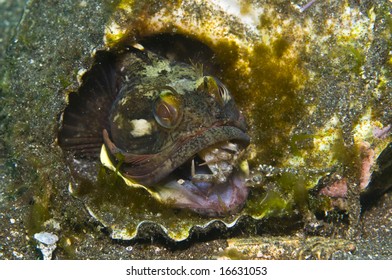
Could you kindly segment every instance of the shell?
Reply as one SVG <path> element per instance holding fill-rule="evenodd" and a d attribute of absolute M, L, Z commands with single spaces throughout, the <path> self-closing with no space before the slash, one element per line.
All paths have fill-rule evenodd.
<path fill-rule="evenodd" d="M 370 40 L 374 37 L 375 11 L 370 9 L 368 15 L 362 14 L 359 8 L 343 4 L 333 7 L 342 17 L 328 20 L 323 29 L 324 37 L 314 36 L 320 25 L 315 19 L 292 6 L 285 6 L 285 13 L 279 14 L 272 4 L 227 7 L 223 2 L 214 3 L 207 1 L 183 1 L 164 7 L 155 7 L 130 1 L 121 1 L 105 28 L 105 44 L 108 49 L 118 48 L 122 45 L 132 44 L 145 37 L 163 33 L 190 36 L 206 45 L 213 50 L 223 70 L 220 78 L 228 84 L 250 123 L 250 133 L 254 148 L 249 153 L 250 168 L 255 176 L 250 178 L 253 189 L 245 208 L 238 214 L 213 220 L 197 215 L 157 206 L 142 193 L 135 191 L 127 196 L 117 188 L 110 196 L 114 199 L 93 203 L 102 194 L 100 190 L 84 196 L 89 212 L 106 226 L 111 228 L 113 238 L 132 239 L 143 224 L 152 223 L 158 224 L 169 237 L 178 241 L 187 238 L 192 228 L 205 228 L 217 220 L 230 227 L 242 216 L 250 216 L 257 220 L 271 216 L 289 216 L 304 209 L 310 200 L 328 199 L 327 204 L 314 206 L 313 211 L 329 211 L 338 205 L 337 199 L 344 199 L 343 204 L 347 203 L 348 192 L 363 191 L 369 183 L 369 176 L 376 158 L 391 140 L 390 134 L 382 138 L 375 135 L 374 130 L 388 128 L 391 118 L 386 107 L 373 107 L 374 101 L 391 97 L 376 84 L 370 88 L 365 86 L 374 74 L 370 66 L 374 63 L 365 56 L 379 43 Z M 307 191 L 315 188 L 320 180 L 327 181 L 319 185 L 321 197 L 309 197 Z M 201 7 L 198 17 L 191 16 L 196 5 Z M 334 74 L 342 77 L 328 81 Z M 271 165 L 276 175 L 268 173 Z M 263 182 L 253 182 L 261 177 Z M 336 42 L 336 46 L 331 49 L 332 42 Z M 324 57 L 337 57 L 331 60 Z M 340 209 L 347 210 L 344 204 Z M 139 11 L 146 13 L 140 16 Z"/>
<path fill-rule="evenodd" d="M 82 37 L 74 38 L 84 47 L 83 51 L 58 49 L 58 58 L 66 51 L 66 62 L 60 70 L 52 69 L 55 78 L 41 77 L 30 93 L 22 83 L 32 84 L 23 78 L 21 64 L 12 69 L 12 92 L 23 94 L 23 99 L 10 101 L 17 103 L 17 109 L 29 108 L 40 113 L 34 118 L 17 117 L 15 112 L 8 113 L 18 119 L 18 124 L 13 126 L 12 139 L 21 138 L 27 131 L 30 138 L 7 144 L 13 152 L 12 158 L 24 168 L 23 174 L 37 185 L 49 185 L 53 187 L 34 194 L 42 204 L 49 204 L 51 193 L 55 196 L 64 188 L 64 182 L 70 182 L 68 191 L 83 202 L 89 213 L 111 231 L 112 239 L 132 239 L 154 223 L 170 238 L 177 241 L 187 239 L 192 229 L 199 228 L 205 229 L 218 221 L 231 228 L 241 217 L 249 216 L 258 221 L 267 217 L 295 217 L 300 214 L 345 210 L 355 220 L 360 204 L 360 194 L 368 191 L 369 176 L 377 167 L 376 160 L 391 141 L 392 137 L 389 131 L 392 120 L 390 109 L 392 104 L 391 81 L 390 26 L 382 18 L 388 17 L 389 8 L 383 3 L 368 8 L 355 3 L 340 1 L 333 4 L 316 2 L 305 10 L 289 1 L 271 1 L 228 5 L 223 1 L 170 1 L 164 5 L 157 1 L 121 1 L 102 18 L 108 21 L 99 23 L 106 28 L 99 40 L 86 43 Z M 227 85 L 248 120 L 252 146 L 249 152 L 251 194 L 244 209 L 235 215 L 217 219 L 213 219 L 159 205 L 141 189 L 131 189 L 113 179 L 112 173 L 101 171 L 98 185 L 78 183 L 68 179 L 70 175 L 60 149 L 55 142 L 58 117 L 67 105 L 67 94 L 77 90 L 77 73 L 84 73 L 91 67 L 97 50 L 111 51 L 120 47 L 160 33 L 177 34 L 191 37 L 209 47 L 215 54 L 222 70 L 220 79 Z M 11 51 L 20 50 L 29 45 L 39 49 L 39 39 L 25 37 L 28 33 L 21 31 L 16 38 L 27 42 L 13 44 Z M 44 61 L 33 61 L 30 71 L 39 69 Z M 47 166 L 57 166 L 61 178 L 53 179 L 53 169 Z M 52 35 L 58 46 L 63 38 Z M 53 103 L 50 108 L 41 110 L 48 101 Z M 56 95 L 50 89 L 51 85 L 58 90 Z M 42 94 L 39 89 L 41 84 L 45 86 Z M 27 26 L 29 19 L 25 19 L 23 26 Z M 41 222 L 48 215 L 43 212 Z M 331 13 L 328 18 L 322 13 Z M 64 208 L 65 202 L 58 201 Z"/>

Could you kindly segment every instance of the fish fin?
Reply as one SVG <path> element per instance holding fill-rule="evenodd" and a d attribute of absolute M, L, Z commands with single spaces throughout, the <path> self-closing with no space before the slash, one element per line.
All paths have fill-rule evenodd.
<path fill-rule="evenodd" d="M 78 91 L 73 93 L 69 94 L 69 103 L 62 115 L 62 126 L 59 131 L 58 140 L 59 144 L 64 150 L 72 152 L 74 156 L 82 158 L 89 157 L 98 158 L 103 141 L 102 132 L 104 128 L 108 126 L 108 117 L 111 106 L 117 95 L 116 84 L 116 79 L 115 60 L 114 56 L 107 53 L 102 52 L 97 54 L 96 61 L 92 67 L 82 78 L 82 84 Z"/>

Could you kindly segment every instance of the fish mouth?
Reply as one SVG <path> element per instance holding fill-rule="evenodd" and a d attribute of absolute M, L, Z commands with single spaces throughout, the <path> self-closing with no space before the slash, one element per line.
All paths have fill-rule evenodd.
<path fill-rule="evenodd" d="M 169 149 L 164 150 L 160 154 L 146 155 L 133 155 L 122 152 L 110 141 L 108 134 L 104 130 L 104 140 L 112 162 L 114 155 L 120 153 L 122 157 L 122 163 L 119 169 L 122 177 L 141 185 L 160 201 L 175 208 L 189 209 L 200 214 L 208 216 L 221 216 L 235 213 L 244 205 L 249 191 L 245 184 L 245 179 L 247 171 L 247 163 L 243 159 L 244 150 L 249 144 L 249 136 L 241 129 L 235 126 L 215 126 L 208 129 L 200 130 L 187 137 L 180 139 Z"/>
<path fill-rule="evenodd" d="M 244 150 L 238 143 L 230 141 L 226 141 L 217 143 L 202 150 L 189 160 L 176 169 L 159 184 L 158 191 L 164 188 L 167 202 L 175 207 L 189 209 L 200 214 L 207 216 L 223 216 L 233 214 L 240 210 L 246 201 L 249 191 L 245 184 L 245 179 L 248 174 L 248 169 L 247 162 L 242 157 Z"/>

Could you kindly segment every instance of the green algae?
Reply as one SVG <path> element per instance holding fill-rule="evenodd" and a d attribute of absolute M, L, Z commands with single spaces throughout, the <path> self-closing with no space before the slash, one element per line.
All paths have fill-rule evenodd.
<path fill-rule="evenodd" d="M 275 217 L 290 216 L 292 213 L 292 205 L 288 199 L 283 195 L 281 191 L 274 189 L 261 192 L 261 193 L 253 191 L 247 203 L 246 208 L 247 213 L 256 219 L 260 219 L 271 216 Z"/>
<path fill-rule="evenodd" d="M 228 248 L 220 254 L 220 257 L 225 257 L 230 259 L 231 260 L 247 260 L 248 258 L 247 256 L 237 249 L 235 248 Z"/>
<path fill-rule="evenodd" d="M 44 222 L 48 220 L 51 217 L 48 208 L 48 202 L 46 201 L 35 201 L 33 206 L 32 206 L 30 211 L 30 215 L 27 220 L 27 225 L 29 233 L 32 235 L 43 230 L 43 226 Z"/>
<path fill-rule="evenodd" d="M 296 122 L 306 113 L 303 98 L 297 91 L 305 81 L 306 71 L 300 67 L 300 62 L 298 58 L 291 59 L 283 58 L 284 54 L 290 47 L 289 40 L 280 37 L 271 46 L 261 43 L 257 44 L 248 58 L 249 62 L 250 73 L 243 73 L 236 65 L 242 50 L 235 43 L 223 41 L 212 47 L 217 56 L 218 63 L 223 70 L 220 77 L 232 91 L 239 106 L 243 108 L 249 123 L 252 142 L 265 151 L 258 155 L 259 162 L 276 164 L 286 153 L 291 143 L 290 132 Z"/>
<path fill-rule="evenodd" d="M 300 83 L 296 79 L 296 73 L 301 76 L 305 75 L 300 69 L 296 61 L 289 62 L 276 60 L 272 50 L 264 44 L 260 44 L 255 47 L 253 56 L 250 59 L 251 77 L 250 75 L 251 87 L 248 92 L 250 96 L 250 102 L 254 104 L 252 111 L 250 112 L 252 124 L 255 128 L 254 143 L 258 146 L 266 150 L 259 155 L 259 159 L 268 164 L 279 162 L 279 158 L 284 157 L 287 153 L 290 140 L 289 136 L 293 125 L 298 122 L 300 117 L 306 114 L 302 97 L 295 91 L 300 87 Z M 260 94 L 255 94 L 258 90 Z"/>
<path fill-rule="evenodd" d="M 148 19 L 152 17 L 163 9 L 170 11 L 174 10 L 180 7 L 182 2 L 181 0 L 174 0 L 166 1 L 164 5 L 160 2 L 153 0 L 144 1 L 120 0 L 116 4 L 113 13 L 122 24 L 122 26 L 107 26 L 107 32 L 105 36 L 106 47 L 114 49 L 123 47 L 127 45 L 131 45 L 141 38 L 151 35 L 149 32 Z M 173 28 L 169 22 L 165 28 L 168 33 L 172 32 Z M 127 17 L 126 15 L 131 10 L 133 14 L 137 14 L 137 17 Z M 111 28 L 118 28 L 120 29 L 112 32 Z"/>
<path fill-rule="evenodd" d="M 338 138 L 337 138 L 333 144 L 331 151 L 333 158 L 340 166 L 344 166 L 352 170 L 359 170 L 359 168 L 361 164 L 360 157 L 360 153 L 359 149 L 355 145 L 349 146 L 345 143 L 343 136 L 343 132 L 339 130 L 340 134 Z"/>

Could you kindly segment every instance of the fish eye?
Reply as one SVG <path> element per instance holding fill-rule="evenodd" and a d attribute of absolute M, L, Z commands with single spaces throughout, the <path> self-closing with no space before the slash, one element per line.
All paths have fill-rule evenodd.
<path fill-rule="evenodd" d="M 164 89 L 159 95 L 155 101 L 153 107 L 153 114 L 155 119 L 159 125 L 163 127 L 168 129 L 176 127 L 179 123 L 182 117 L 183 110 L 182 105 L 182 101 L 179 95 L 174 93 L 172 90 Z"/>
<path fill-rule="evenodd" d="M 231 97 L 229 92 L 222 82 L 220 82 L 217 78 L 210 76 L 204 76 L 202 82 L 198 88 L 207 92 L 217 100 L 219 104 L 224 105 L 230 101 Z"/>

